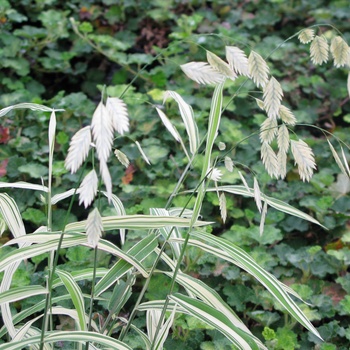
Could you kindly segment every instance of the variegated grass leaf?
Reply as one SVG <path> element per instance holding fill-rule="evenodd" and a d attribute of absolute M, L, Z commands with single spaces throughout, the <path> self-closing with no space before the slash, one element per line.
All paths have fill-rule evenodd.
<path fill-rule="evenodd" d="M 289 133 L 288 129 L 285 124 L 281 124 L 278 129 L 277 142 L 280 153 L 281 152 L 287 153 L 289 148 L 289 141 L 290 143 Z"/>
<path fill-rule="evenodd" d="M 310 46 L 310 53 L 312 62 L 317 65 L 321 65 L 322 63 L 326 63 L 328 60 L 328 51 L 329 49 L 327 40 L 322 36 L 315 36 L 315 37 Z"/>
<path fill-rule="evenodd" d="M 117 158 L 122 165 L 127 168 L 129 166 L 130 162 L 128 158 L 124 153 L 117 149 L 115 149 L 114 153 Z"/>
<path fill-rule="evenodd" d="M 93 139 L 96 145 L 96 151 L 98 158 L 101 162 L 107 162 L 109 156 L 112 148 L 113 138 L 113 128 L 112 119 L 111 115 L 105 105 L 101 101 L 95 111 L 92 118 L 91 127 L 92 131 Z"/>
<path fill-rule="evenodd" d="M 100 239 L 102 235 L 103 230 L 103 226 L 102 219 L 99 212 L 98 208 L 94 208 L 89 214 L 87 219 L 86 222 L 86 226 L 87 242 L 93 246 L 95 248 L 96 248 Z"/>
<path fill-rule="evenodd" d="M 283 122 L 287 124 L 288 125 L 295 125 L 296 123 L 296 119 L 294 115 L 291 110 L 287 107 L 283 105 L 281 105 L 279 109 L 279 116 Z"/>
<path fill-rule="evenodd" d="M 254 187 L 253 185 L 254 193 L 254 199 L 256 203 L 258 209 L 261 214 L 262 209 L 262 205 L 261 194 L 260 188 L 257 180 L 255 176 L 254 179 Z"/>
<path fill-rule="evenodd" d="M 242 173 L 240 172 L 242 171 L 238 171 L 238 173 L 244 186 L 249 193 L 251 193 L 251 190 L 246 181 Z"/>
<path fill-rule="evenodd" d="M 264 107 L 267 113 L 270 118 L 277 118 L 277 117 L 279 113 L 279 109 L 281 105 L 281 101 L 283 96 L 283 92 L 280 83 L 273 77 L 271 77 L 267 84 L 264 87 L 264 91 L 263 95 L 264 101 Z"/>
<path fill-rule="evenodd" d="M 350 63 L 349 62 L 350 49 L 348 45 L 341 36 L 337 36 L 332 39 L 330 46 L 330 51 L 333 57 L 334 61 L 334 66 L 338 68 L 338 67 L 342 67 Z"/>
<path fill-rule="evenodd" d="M 347 173 L 347 172 L 341 160 L 333 146 L 329 140 L 327 138 L 327 141 L 331 150 L 333 156 L 342 173 L 347 176 L 350 177 L 350 173 Z"/>
<path fill-rule="evenodd" d="M 225 156 L 224 160 L 225 168 L 230 172 L 234 171 L 233 170 L 233 166 L 234 166 L 233 162 L 231 158 L 227 156 Z"/>
<path fill-rule="evenodd" d="M 219 57 L 213 53 L 209 51 L 207 51 L 207 59 L 209 64 L 216 70 L 222 74 L 226 77 L 234 81 L 237 77 L 236 73 L 232 70 L 229 64 L 224 61 Z"/>
<path fill-rule="evenodd" d="M 149 165 L 151 165 L 151 162 L 150 161 L 143 150 L 139 142 L 137 141 L 135 141 L 136 146 L 137 146 L 140 153 L 145 162 Z"/>
<path fill-rule="evenodd" d="M 278 155 L 277 153 L 278 169 L 278 175 L 279 175 L 281 179 L 284 179 L 286 177 L 287 173 L 287 153 L 283 151 L 279 150 Z"/>
<path fill-rule="evenodd" d="M 258 88 L 259 86 L 263 87 L 267 84 L 268 80 L 269 69 L 266 62 L 265 61 L 259 54 L 254 51 L 251 51 L 251 52 L 248 59 L 249 70 L 249 74 L 252 79 L 257 86 Z"/>
<path fill-rule="evenodd" d="M 220 212 L 223 223 L 225 223 L 226 222 L 227 214 L 226 197 L 223 191 L 219 196 L 219 200 Z"/>
<path fill-rule="evenodd" d="M 314 39 L 315 35 L 314 30 L 309 28 L 303 30 L 299 33 L 298 38 L 301 43 L 306 44 L 310 42 Z"/>
<path fill-rule="evenodd" d="M 106 188 L 107 196 L 109 202 L 111 201 L 112 193 L 112 181 L 110 173 L 106 162 L 100 162 L 99 167 L 101 176 Z"/>
<path fill-rule="evenodd" d="M 348 73 L 347 82 L 347 89 L 349 97 L 350 97 L 350 72 Z"/>
<path fill-rule="evenodd" d="M 112 97 L 108 97 L 106 101 L 106 107 L 111 116 L 113 128 L 116 131 L 123 136 L 124 132 L 129 132 L 129 118 L 128 114 L 127 107 L 123 100 L 120 99 L 115 97 L 111 98 Z"/>
<path fill-rule="evenodd" d="M 260 236 L 262 236 L 264 229 L 265 222 L 267 211 L 268 205 L 267 207 L 267 203 L 265 200 L 261 213 L 260 225 L 259 228 Z"/>
<path fill-rule="evenodd" d="M 53 109 L 49 107 L 46 107 L 46 106 L 34 103 L 20 103 L 18 104 L 9 106 L 0 110 L 0 117 L 1 117 L 7 114 L 8 112 L 13 110 L 14 109 L 30 109 L 34 111 L 38 111 L 36 110 L 47 112 L 60 111 L 64 111 L 64 109 Z"/>
<path fill-rule="evenodd" d="M 95 170 L 93 169 L 85 176 L 79 188 L 79 206 L 82 202 L 83 203 L 85 208 L 86 208 L 91 204 L 95 197 L 97 193 L 98 182 L 98 178 Z"/>
<path fill-rule="evenodd" d="M 86 126 L 75 133 L 71 140 L 70 145 L 67 156 L 65 160 L 65 166 L 67 170 L 71 171 L 72 174 L 78 170 L 85 160 L 88 154 L 90 149 L 91 139 L 91 126 Z"/>
<path fill-rule="evenodd" d="M 273 118 L 268 118 L 261 124 L 260 131 L 260 140 L 269 144 L 274 140 L 276 135 L 278 131 L 278 126 L 277 119 Z"/>
<path fill-rule="evenodd" d="M 196 82 L 200 84 L 217 84 L 222 82 L 225 80 L 225 76 L 211 66 L 206 62 L 190 62 L 180 66 L 183 71 L 186 75 L 188 77 Z"/>
<path fill-rule="evenodd" d="M 194 118 L 194 114 L 191 106 L 185 102 L 183 98 L 179 94 L 174 91 L 167 90 L 164 95 L 164 101 L 170 97 L 174 99 L 177 102 L 181 116 L 183 120 L 189 139 L 191 153 L 194 154 L 196 153 L 199 143 L 199 137 L 198 128 Z"/>
<path fill-rule="evenodd" d="M 271 177 L 277 177 L 279 176 L 278 169 L 278 162 L 277 157 L 275 153 L 269 144 L 265 142 L 263 142 L 261 148 L 261 158 L 266 170 Z"/>
<path fill-rule="evenodd" d="M 249 70 L 248 59 L 246 55 L 240 48 L 232 46 L 226 46 L 225 51 L 226 49 L 226 58 L 229 64 L 231 69 L 232 69 L 238 74 L 246 76 L 249 76 Z"/>
<path fill-rule="evenodd" d="M 299 139 L 299 141 L 291 140 L 291 150 L 298 168 L 299 174 L 303 181 L 309 181 L 313 174 L 313 169 L 316 169 L 316 165 L 313 153 L 311 149 L 304 141 Z"/>

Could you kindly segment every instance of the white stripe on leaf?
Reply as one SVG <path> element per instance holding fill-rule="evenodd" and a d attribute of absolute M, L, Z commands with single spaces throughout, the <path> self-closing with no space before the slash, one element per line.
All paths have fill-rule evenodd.
<path fill-rule="evenodd" d="M 251 52 L 248 59 L 249 69 L 249 74 L 252 79 L 257 86 L 258 88 L 259 86 L 263 87 L 267 84 L 268 80 L 269 69 L 266 62 L 265 61 L 259 54 L 253 51 L 251 51 Z"/>

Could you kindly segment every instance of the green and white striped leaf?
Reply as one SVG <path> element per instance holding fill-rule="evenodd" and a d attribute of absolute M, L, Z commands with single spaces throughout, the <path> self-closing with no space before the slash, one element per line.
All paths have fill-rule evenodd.
<path fill-rule="evenodd" d="M 191 236 L 196 239 L 189 239 L 189 245 L 193 245 L 234 264 L 240 267 L 256 278 L 272 295 L 285 309 L 293 317 L 301 324 L 316 336 L 321 339 L 322 339 L 318 332 L 298 306 L 289 295 L 291 289 L 276 279 L 276 277 L 266 271 L 258 264 L 242 249 L 230 242 L 220 237 L 215 236 L 202 231 L 192 231 Z M 293 292 L 294 297 L 298 295 Z"/>
<path fill-rule="evenodd" d="M 4 292 L 0 293 L 0 305 L 5 303 L 9 303 L 13 302 L 34 296 L 35 295 L 41 295 L 46 294 L 48 293 L 47 289 L 41 286 L 37 285 L 31 285 L 33 286 L 29 286 L 12 288 Z"/>
<path fill-rule="evenodd" d="M 9 264 L 24 260 L 57 249 L 58 243 L 61 235 L 52 233 L 35 233 L 37 234 L 32 234 L 9 241 L 6 245 L 15 244 L 19 244 L 24 242 L 37 243 L 37 244 L 27 247 L 21 248 L 11 252 L 4 256 L 0 262 L 0 272 L 7 268 Z M 148 277 L 148 273 L 141 263 L 136 259 L 116 246 L 111 242 L 101 239 L 97 248 L 125 260 L 135 267 L 144 277 Z M 91 247 L 87 241 L 87 236 L 84 234 L 70 234 L 66 233 L 62 243 L 62 248 L 66 248 L 77 245 L 83 245 Z"/>
<path fill-rule="evenodd" d="M 303 219 L 318 225 L 326 229 L 328 229 L 321 224 L 315 219 L 311 216 L 280 200 L 267 196 L 264 193 L 261 197 L 261 201 L 266 201 L 269 206 L 286 213 Z M 231 185 L 226 186 L 219 186 L 216 188 L 210 188 L 206 191 L 223 191 L 234 194 L 241 195 L 249 197 L 254 197 L 254 191 L 250 188 L 249 190 L 243 186 Z"/>
<path fill-rule="evenodd" d="M 226 336 L 233 344 L 237 349 L 246 350 L 250 349 L 255 350 L 259 350 L 259 347 L 251 334 L 248 334 L 241 329 L 234 326 L 230 320 L 223 314 L 221 312 L 199 300 L 176 293 L 176 294 L 169 296 L 169 299 L 177 303 L 185 309 L 186 309 L 187 313 L 212 326 Z"/>
<path fill-rule="evenodd" d="M 32 103 L 22 103 L 10 106 L 9 106 L 0 110 L 0 117 L 4 116 L 5 115 L 10 111 L 14 110 L 15 109 L 30 109 L 34 111 L 42 111 L 47 112 L 60 111 L 64 111 L 64 109 L 54 109 L 47 107 L 43 105 Z"/>
<path fill-rule="evenodd" d="M 14 183 L 0 182 L 0 188 L 17 188 L 34 190 L 46 192 L 48 192 L 48 188 L 46 186 L 28 183 L 26 182 L 16 182 Z"/>
<path fill-rule="evenodd" d="M 65 271 L 60 270 L 56 270 L 57 274 L 65 286 L 67 290 L 71 297 L 73 304 L 78 315 L 78 321 L 77 323 L 79 330 L 87 331 L 87 326 L 85 314 L 84 298 L 82 292 L 80 288 L 70 273 Z"/>
<path fill-rule="evenodd" d="M 19 210 L 16 203 L 10 196 L 5 193 L 0 193 L 0 211 L 5 222 L 14 237 L 18 237 L 26 235 L 24 224 Z"/>
<path fill-rule="evenodd" d="M 176 101 L 178 105 L 180 113 L 182 118 L 189 138 L 190 148 L 191 154 L 195 154 L 199 146 L 199 137 L 198 128 L 194 118 L 194 114 L 191 106 L 185 102 L 179 94 L 174 91 L 167 90 L 164 95 L 164 102 L 170 97 Z"/>
<path fill-rule="evenodd" d="M 139 215 L 126 215 L 124 216 L 111 216 L 102 218 L 103 230 L 106 231 L 123 228 L 126 229 L 143 229 L 141 230 L 150 229 L 157 229 L 162 228 L 166 226 L 185 227 L 190 227 L 190 220 L 186 218 L 167 216 Z M 85 221 L 79 221 L 81 222 L 72 223 L 67 225 L 65 231 L 68 232 L 85 232 Z M 205 226 L 211 224 L 211 222 L 200 221 L 196 221 L 193 226 Z"/>
<path fill-rule="evenodd" d="M 133 350 L 128 345 L 122 342 L 108 336 L 97 333 L 85 331 L 55 331 L 51 332 L 46 332 L 44 340 L 45 343 L 52 343 L 60 341 L 67 341 L 78 342 L 82 344 L 86 343 L 88 341 L 97 343 L 106 346 L 110 347 L 111 349 L 126 350 Z M 5 344 L 0 344 L 0 350 L 17 350 L 25 348 L 27 346 L 34 344 L 39 344 L 41 335 L 39 335 L 30 337 L 17 342 L 12 342 Z"/>
<path fill-rule="evenodd" d="M 124 260 L 120 260 L 114 264 L 102 278 L 98 282 L 95 287 L 95 294 L 98 296 L 134 267 L 131 264 Z M 143 260 L 152 253 L 158 244 L 157 237 L 153 232 L 152 234 L 148 235 L 131 248 L 128 250 L 127 254 L 134 257 L 136 260 L 141 262 Z"/>

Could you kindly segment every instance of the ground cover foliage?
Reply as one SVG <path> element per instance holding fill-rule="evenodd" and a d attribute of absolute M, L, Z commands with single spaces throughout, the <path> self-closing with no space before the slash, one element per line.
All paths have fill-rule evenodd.
<path fill-rule="evenodd" d="M 331 49 L 328 62 L 318 65 L 326 55 L 309 49 L 312 43 L 304 44 L 294 35 L 301 29 L 318 24 L 314 33 L 329 43 L 342 32 L 344 42 L 349 42 L 349 23 L 346 19 L 347 2 L 298 1 L 288 4 L 276 1 L 237 2 L 233 5 L 218 1 L 206 2 L 147 2 L 128 1 L 116 6 L 113 1 L 92 1 L 82 6 L 80 1 L 70 1 L 62 8 L 59 1 L 34 2 L 22 0 L 16 2 L 0 1 L 1 43 L 1 108 L 19 103 L 28 102 L 65 110 L 56 114 L 56 134 L 54 147 L 47 142 L 52 113 L 18 108 L 1 118 L 1 173 L 3 182 L 24 181 L 48 186 L 50 153 L 54 151 L 52 196 L 76 187 L 83 177 L 80 172 L 72 174 L 64 167 L 71 138 L 79 129 L 89 126 L 101 98 L 121 98 L 126 104 L 130 118 L 129 132 L 119 132 L 112 144 L 120 159 L 111 157 L 108 165 L 113 191 L 124 205 L 127 215 L 149 215 L 149 208 L 165 208 L 175 185 L 184 173 L 188 160 L 182 147 L 165 128 L 154 106 L 167 115 L 187 145 L 189 139 L 178 108 L 179 101 L 172 94 L 162 108 L 164 90 L 175 91 L 193 108 L 199 140 L 205 140 L 214 86 L 200 86 L 187 78 L 179 66 L 191 62 L 209 62 L 217 68 L 214 79 L 221 79 L 217 73 L 228 74 L 218 56 L 225 61 L 225 46 L 238 47 L 248 55 L 252 50 L 265 58 L 271 75 L 282 85 L 283 103 L 293 111 L 297 123 L 290 132 L 294 141 L 301 139 L 313 148 L 317 170 L 308 183 L 301 181 L 292 156 L 287 162 L 286 179 L 272 179 L 260 159 L 261 142 L 277 135 L 266 131 L 276 129 L 274 125 L 260 129 L 267 112 L 273 114 L 281 98 L 268 107 L 255 99 L 265 100 L 261 88 L 250 81 L 238 90 L 245 81 L 244 73 L 232 70 L 240 76 L 231 83 L 228 78 L 225 84 L 220 130 L 211 153 L 213 165 L 224 174 L 213 191 L 206 193 L 201 212 L 201 220 L 214 222 L 200 234 L 204 237 L 209 232 L 240 247 L 264 268 L 296 291 L 308 304 L 296 302 L 326 342 L 321 341 L 296 322 L 251 274 L 203 249 L 190 245 L 186 251 L 181 271 L 212 288 L 235 312 L 252 333 L 269 349 L 348 349 L 350 344 L 349 313 L 349 183 L 345 174 L 347 170 L 337 138 L 346 142 L 350 117 L 346 82 L 348 69 Z M 76 287 L 84 293 L 91 293 L 91 278 L 72 282 L 73 273 L 93 271 L 96 254 L 99 279 L 117 260 L 111 255 L 81 246 L 67 247 L 56 255 L 59 265 L 53 298 L 69 293 L 59 283 Z M 232 349 L 232 342 L 216 329 L 183 312 L 175 316 L 174 323 L 164 344 L 164 348 Z M 124 321 L 129 318 L 144 280 L 136 279 L 129 300 L 117 300 L 121 290 L 126 291 L 133 274 L 95 300 L 93 320 L 100 332 L 107 320 L 108 334 L 117 339 Z M 15 200 L 28 233 L 47 224 L 47 210 L 39 192 L 17 188 L 4 191 Z M 255 177 L 263 193 L 302 210 L 327 228 L 269 207 L 262 236 L 260 232 L 261 215 L 254 200 L 242 181 L 242 177 L 252 189 Z M 46 284 L 48 254 L 32 257 L 19 265 L 13 277 L 11 288 L 24 287 L 31 293 L 30 286 Z M 62 230 L 64 221 L 71 223 L 87 219 L 89 211 L 79 204 L 79 196 L 65 217 L 71 201 L 65 199 L 52 206 L 52 231 Z M 166 274 L 154 273 L 142 302 L 165 299 L 172 281 Z M 203 144 L 180 190 L 192 190 L 202 183 L 206 155 Z M 146 348 L 138 329 L 144 330 L 151 320 L 161 316 L 154 312 L 147 320 L 141 311 L 135 319 L 135 328 L 122 339 L 132 348 Z M 43 294 L 11 303 L 11 314 L 15 315 L 45 300 Z M 54 316 L 52 329 L 72 331 L 75 327 L 71 314 Z M 128 230 L 123 252 L 127 251 L 146 236 L 146 231 Z M 99 211 L 103 217 L 124 213 L 115 198 L 115 210 L 101 197 Z M 104 238 L 120 247 L 120 236 L 117 230 L 108 231 Z M 173 207 L 184 207 L 190 197 L 183 194 L 172 198 Z M 241 186 L 245 196 L 223 190 L 231 185 Z M 55 348 L 72 348 L 72 343 L 57 338 Z M 0 241 L 5 243 L 12 239 L 12 231 L 6 228 Z M 178 241 L 167 247 L 169 256 L 175 258 Z M 171 262 L 165 259 L 158 269 L 171 272 Z M 16 250 L 6 246 L 1 248 L 2 259 Z M 60 302 L 61 307 L 79 310 L 76 303 Z M 144 261 L 144 269 L 149 269 L 155 259 L 152 255 Z M 139 142 L 151 165 L 146 164 L 135 141 Z M 23 318 L 19 324 L 32 320 L 43 311 L 36 310 L 31 317 Z M 190 282 L 182 275 L 178 276 L 179 286 Z M 10 340 L 2 327 L 3 347 Z M 83 331 L 87 326 L 82 316 L 77 322 Z M 34 324 L 32 337 L 41 326 L 41 319 Z M 121 319 L 108 319 L 108 312 L 118 314 Z M 127 155 L 131 163 L 123 167 L 123 154 Z M 225 156 L 233 160 L 234 172 L 225 170 L 232 163 Z M 177 294 L 176 302 L 188 303 Z M 84 307 L 88 313 L 92 309 L 87 302 Z M 279 142 L 270 140 L 275 150 Z M 84 175 L 92 167 L 89 160 Z M 154 244 L 155 238 L 149 235 L 150 245 Z M 50 233 L 57 245 L 59 238 Z M 343 143 L 345 158 L 349 154 Z M 333 160 L 335 151 L 340 159 Z M 76 302 L 82 296 L 77 291 Z M 205 50 L 211 50 L 209 59 Z M 189 208 L 196 204 L 193 198 Z M 112 310 L 118 304 L 121 310 Z"/>

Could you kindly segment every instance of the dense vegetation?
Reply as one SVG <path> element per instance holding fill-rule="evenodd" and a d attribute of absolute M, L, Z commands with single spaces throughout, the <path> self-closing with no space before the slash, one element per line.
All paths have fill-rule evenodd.
<path fill-rule="evenodd" d="M 235 171 L 225 173 L 219 184 L 241 185 L 243 177 L 252 188 L 255 176 L 263 193 L 287 203 L 310 215 L 328 229 L 269 207 L 263 232 L 260 236 L 260 214 L 252 198 L 226 194 L 227 219 L 223 220 L 218 196 L 215 191 L 206 194 L 201 213 L 203 220 L 216 222 L 206 230 L 237 245 L 252 256 L 263 268 L 296 291 L 308 304 L 298 304 L 326 342 L 321 341 L 296 322 L 250 274 L 204 251 L 191 247 L 186 253 L 182 270 L 212 287 L 239 316 L 252 332 L 269 349 L 350 349 L 350 297 L 349 248 L 350 182 L 334 160 L 327 138 L 341 155 L 338 139 L 348 143 L 350 116 L 349 95 L 346 84 L 349 66 L 335 68 L 331 62 L 318 66 L 310 61 L 309 45 L 300 43 L 296 35 L 301 29 L 312 26 L 318 35 L 330 40 L 341 32 L 345 41 L 350 43 L 350 23 L 348 19 L 348 1 L 234 1 L 154 1 L 124 0 L 122 6 L 111 0 L 93 1 L 56 1 L 0 0 L 0 81 L 0 108 L 24 102 L 37 103 L 65 111 L 57 113 L 57 131 L 54 152 L 52 195 L 74 188 L 81 180 L 81 173 L 72 174 L 65 169 L 65 162 L 72 134 L 89 123 L 97 104 L 106 96 L 122 98 L 127 105 L 130 118 L 130 132 L 117 136 L 112 146 L 128 156 L 130 163 L 125 169 L 115 157 L 109 166 L 114 192 L 124 205 L 127 214 L 149 214 L 149 208 L 164 208 L 187 163 L 187 159 L 181 147 L 165 129 L 154 107 L 163 104 L 163 90 L 177 91 L 193 109 L 201 140 L 205 135 L 213 88 L 196 84 L 185 76 L 179 65 L 194 61 L 206 61 L 206 49 L 223 58 L 226 46 L 236 46 L 247 52 L 253 50 L 266 59 L 273 74 L 283 86 L 284 100 L 298 120 L 293 132 L 312 146 L 318 168 L 310 182 L 302 182 L 292 159 L 288 162 L 286 179 L 271 179 L 260 159 L 259 129 L 266 116 L 256 103 L 259 91 L 241 76 L 235 84 L 227 83 L 223 99 L 224 112 L 213 152 L 217 167 L 224 173 L 226 155 L 233 159 Z M 0 172 L 3 182 L 24 181 L 39 184 L 48 180 L 49 146 L 47 140 L 50 115 L 44 112 L 18 109 L 3 117 L 0 129 Z M 230 341 L 212 327 L 183 313 L 176 318 L 164 348 L 175 349 L 231 349 Z M 18 205 L 28 233 L 47 223 L 46 207 L 38 193 L 22 189 L 5 189 Z M 13 287 L 45 284 L 47 253 L 23 262 L 14 274 Z M 59 268 L 70 273 L 93 267 L 95 251 L 82 246 L 60 249 Z M 53 230 L 61 230 L 69 209 L 69 222 L 87 219 L 87 212 L 76 200 L 71 209 L 68 202 L 63 201 L 53 209 Z M 165 299 L 170 279 L 162 274 L 154 274 L 145 295 L 145 300 Z M 181 191 L 192 190 L 198 185 L 205 156 L 202 150 L 181 186 Z M 186 133 L 175 102 L 167 100 L 166 113 L 183 137 Z M 107 316 L 108 298 L 117 298 L 109 291 L 97 303 L 96 317 L 102 325 Z M 42 300 L 42 295 L 13 303 L 13 314 L 27 309 Z M 126 319 L 143 285 L 141 279 L 133 287 L 134 294 L 121 310 Z M 129 230 L 123 250 L 127 250 L 144 237 L 144 232 Z M 139 333 L 131 332 L 123 339 L 133 348 L 145 348 Z M 54 319 L 56 328 L 63 330 L 74 329 L 70 317 L 61 316 Z M 102 252 L 98 260 L 98 268 L 109 268 L 115 259 Z M 188 196 L 177 196 L 171 200 L 175 207 L 187 206 Z M 119 233 L 114 229 L 105 238 L 120 245 Z M 10 230 L 4 229 L 0 243 L 5 244 L 12 238 Z M 112 215 L 112 209 L 102 200 L 101 215 Z M 135 323 L 141 329 L 145 328 L 145 317 L 141 312 Z M 138 141 L 151 164 L 146 163 L 134 141 Z M 79 285 L 85 292 L 91 285 L 85 281 Z M 68 349 L 73 345 L 63 342 L 55 346 Z M 14 248 L 6 247 L 1 251 L 2 257 Z M 8 340 L 2 328 L 0 343 Z M 349 156 L 346 144 L 342 144 L 347 160 Z"/>

